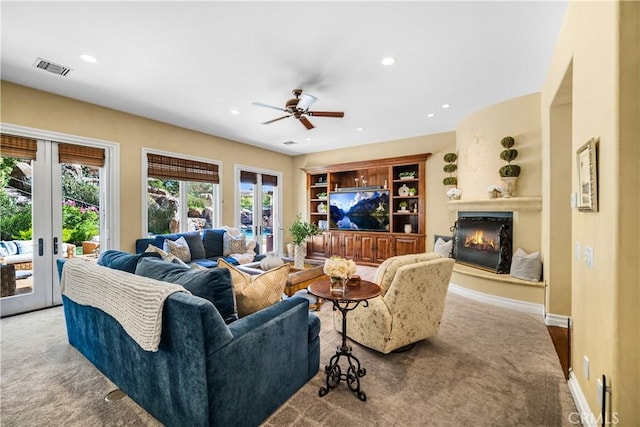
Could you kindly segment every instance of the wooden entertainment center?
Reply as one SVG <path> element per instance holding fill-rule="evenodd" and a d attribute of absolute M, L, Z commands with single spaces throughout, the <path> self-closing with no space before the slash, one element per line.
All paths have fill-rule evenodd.
<path fill-rule="evenodd" d="M 323 259 L 332 256 L 342 256 L 362 264 L 377 265 L 392 256 L 425 252 L 425 225 L 426 160 L 431 154 L 415 155 L 358 162 L 303 168 L 307 175 L 307 194 L 309 214 L 309 221 L 316 224 L 325 231 L 322 235 L 316 236 L 307 243 L 307 258 Z M 331 214 L 331 204 L 335 204 L 339 194 L 353 194 L 354 199 L 364 196 L 371 196 L 378 205 L 376 212 L 369 215 L 378 219 L 380 228 L 368 227 L 361 229 L 352 223 L 338 225 Z"/>

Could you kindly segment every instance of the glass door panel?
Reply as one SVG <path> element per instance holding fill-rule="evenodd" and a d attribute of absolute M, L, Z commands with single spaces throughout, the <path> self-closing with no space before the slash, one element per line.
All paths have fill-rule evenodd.
<path fill-rule="evenodd" d="M 278 233 L 276 233 L 278 222 L 277 218 L 278 210 L 276 209 L 278 197 L 277 176 L 269 175 L 245 170 L 241 170 L 239 187 L 240 191 L 238 227 L 245 236 L 247 241 L 255 240 L 260 253 L 278 251 Z"/>
<path fill-rule="evenodd" d="M 102 168 L 78 163 L 60 163 L 58 149 L 61 144 L 49 141 L 38 141 L 34 160 L 11 157 L 1 157 L 0 182 L 2 186 L 0 194 L 0 227 L 2 266 L 2 296 L 0 300 L 0 313 L 5 316 L 56 305 L 62 303 L 56 264 L 57 258 L 81 256 L 95 260 L 100 249 L 100 229 L 105 227 L 101 216 L 101 172 Z"/>

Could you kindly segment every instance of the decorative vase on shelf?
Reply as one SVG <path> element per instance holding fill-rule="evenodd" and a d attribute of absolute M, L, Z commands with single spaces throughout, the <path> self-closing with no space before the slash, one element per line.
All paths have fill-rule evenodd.
<path fill-rule="evenodd" d="M 412 225 L 410 224 L 405 224 L 404 227 L 404 232 L 408 234 L 411 233 L 412 233 Z"/>
<path fill-rule="evenodd" d="M 510 198 L 516 195 L 515 194 L 515 193 L 517 177 L 502 177 L 503 187 L 503 198 Z"/>
<path fill-rule="evenodd" d="M 326 213 L 327 211 L 327 205 L 323 202 L 321 202 L 317 207 L 318 214 L 319 213 Z"/>
<path fill-rule="evenodd" d="M 336 277 L 332 276 L 329 280 L 330 280 L 330 291 L 332 295 L 344 295 L 346 283 L 348 279 L 349 278 Z"/>
<path fill-rule="evenodd" d="M 409 194 L 409 187 L 405 184 L 402 185 L 402 186 L 398 188 L 398 195 L 401 196 L 408 196 Z"/>

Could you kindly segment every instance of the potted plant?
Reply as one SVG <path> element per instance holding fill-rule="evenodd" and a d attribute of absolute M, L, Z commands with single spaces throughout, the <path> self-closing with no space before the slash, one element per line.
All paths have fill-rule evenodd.
<path fill-rule="evenodd" d="M 291 235 L 292 239 L 292 243 L 294 246 L 294 268 L 299 269 L 304 269 L 304 261 L 306 250 L 306 245 L 303 244 L 310 238 L 317 235 L 322 234 L 322 230 L 314 223 L 303 221 L 300 213 L 297 213 L 296 217 L 289 227 L 288 231 Z"/>
<path fill-rule="evenodd" d="M 415 177 L 416 172 L 414 171 L 410 171 L 406 172 L 400 172 L 399 174 L 399 178 L 403 180 L 410 179 L 414 179 Z"/>
<path fill-rule="evenodd" d="M 446 163 L 443 168 L 443 171 L 449 174 L 450 176 L 444 178 L 442 183 L 446 186 L 457 186 L 457 177 L 453 175 L 457 170 L 457 163 L 456 165 L 457 158 L 457 153 L 446 153 L 444 156 L 444 160 Z"/>
<path fill-rule="evenodd" d="M 400 209 L 401 211 L 405 211 L 406 210 L 408 206 L 408 202 L 406 201 L 401 201 L 399 204 Z"/>
<path fill-rule="evenodd" d="M 515 185 L 517 178 L 520 174 L 521 170 L 520 166 L 511 164 L 511 162 L 517 158 L 518 152 L 516 149 L 512 148 L 515 143 L 515 139 L 510 136 L 506 136 L 501 140 L 501 144 L 504 149 L 500 154 L 500 158 L 509 164 L 503 166 L 498 170 L 504 184 L 503 189 L 503 197 L 507 198 L 511 197 L 515 192 Z"/>

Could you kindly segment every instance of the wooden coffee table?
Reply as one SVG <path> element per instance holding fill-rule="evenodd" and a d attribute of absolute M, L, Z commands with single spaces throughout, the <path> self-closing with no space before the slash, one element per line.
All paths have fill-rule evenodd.
<path fill-rule="evenodd" d="M 369 305 L 367 300 L 379 295 L 381 291 L 380 285 L 362 279 L 358 286 L 346 286 L 344 294 L 335 294 L 331 292 L 329 279 L 314 281 L 308 288 L 309 292 L 318 298 L 332 301 L 334 309 L 342 312 L 342 344 L 337 347 L 336 354 L 331 357 L 329 364 L 325 366 L 326 380 L 326 387 L 321 387 L 318 394 L 322 397 L 332 389 L 338 386 L 341 381 L 345 381 L 350 390 L 354 392 L 361 401 L 366 401 L 366 394 L 360 388 L 360 378 L 366 375 L 366 369 L 361 366 L 360 361 L 352 353 L 352 347 L 347 344 L 347 324 L 346 319 L 347 313 L 362 303 L 365 307 Z M 339 364 L 341 356 L 346 357 L 348 364 L 347 372 L 343 374 Z"/>

